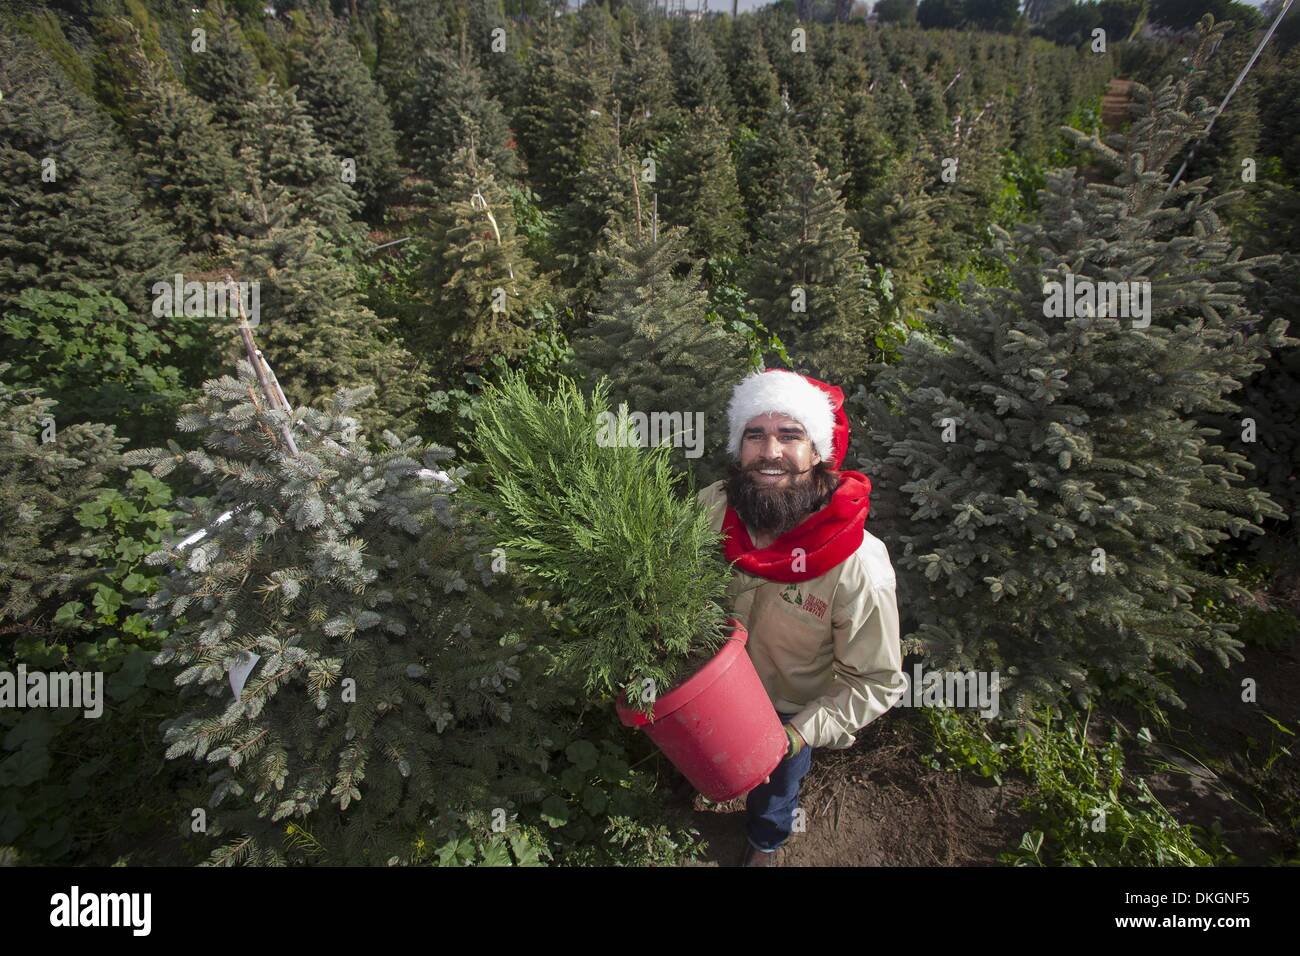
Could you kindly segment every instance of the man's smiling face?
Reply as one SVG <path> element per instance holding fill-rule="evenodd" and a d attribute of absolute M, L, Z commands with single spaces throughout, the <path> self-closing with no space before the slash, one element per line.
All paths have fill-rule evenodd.
<path fill-rule="evenodd" d="M 728 499 L 743 521 L 760 533 L 776 537 L 795 527 L 825 503 L 826 489 L 822 482 L 815 481 L 813 469 L 822 462 L 803 426 L 795 419 L 783 413 L 766 413 L 748 420 L 742 434 L 738 464 L 733 464 L 727 484 Z"/>
<path fill-rule="evenodd" d="M 803 427 L 796 419 L 781 413 L 767 413 L 750 419 L 742 433 L 740 455 L 740 467 L 747 472 L 752 472 L 752 479 L 758 487 L 789 488 L 792 481 L 801 478 L 806 481 L 812 467 L 821 461 Z"/>

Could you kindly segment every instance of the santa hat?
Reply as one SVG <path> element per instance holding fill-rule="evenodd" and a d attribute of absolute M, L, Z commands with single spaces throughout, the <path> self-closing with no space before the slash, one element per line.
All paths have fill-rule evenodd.
<path fill-rule="evenodd" d="M 734 389 L 728 409 L 729 437 L 728 451 L 734 459 L 739 457 L 743 431 L 747 423 L 754 417 L 774 412 L 788 415 L 802 424 L 819 456 L 837 470 L 846 455 L 849 439 L 849 423 L 843 408 L 843 393 L 840 388 L 784 369 L 767 369 L 749 374 Z"/>

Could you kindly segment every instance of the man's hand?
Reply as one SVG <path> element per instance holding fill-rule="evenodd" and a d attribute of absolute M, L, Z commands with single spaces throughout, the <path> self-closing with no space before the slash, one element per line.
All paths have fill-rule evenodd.
<path fill-rule="evenodd" d="M 800 733 L 787 725 L 786 729 L 787 736 L 792 735 L 800 742 L 801 748 L 806 747 L 807 743 Z M 791 748 L 788 748 L 787 753 L 782 759 L 788 759 L 791 755 L 790 750 L 794 744 L 791 741 Z M 764 785 L 770 781 L 770 774 L 763 781 Z"/>

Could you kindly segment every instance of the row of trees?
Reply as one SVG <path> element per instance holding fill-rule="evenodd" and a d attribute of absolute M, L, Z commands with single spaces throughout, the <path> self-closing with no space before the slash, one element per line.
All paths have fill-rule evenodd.
<path fill-rule="evenodd" d="M 1004 32 L 1028 31 L 1071 46 L 1091 39 L 1093 29 L 1102 29 L 1111 43 L 1131 38 L 1146 25 L 1164 31 L 1191 31 L 1202 17 L 1209 13 L 1217 22 L 1230 21 L 1240 29 L 1253 30 L 1275 19 L 1285 0 L 1271 0 L 1260 8 L 1237 0 L 1027 0 L 1023 4 L 1018 0 L 879 0 L 871 10 L 878 23 L 917 25 L 929 29 L 975 29 Z M 1289 17 L 1278 31 L 1278 44 L 1287 48 L 1300 40 L 1300 25 Z"/>
<path fill-rule="evenodd" d="M 1221 64 L 1158 89 L 1126 140 L 1096 142 L 1097 100 L 1117 58 L 1025 36 L 801 23 L 781 8 L 737 19 L 667 20 L 644 5 L 588 5 L 572 17 L 513 20 L 501 4 L 376 0 L 342 12 L 306 2 L 273 17 L 244 5 L 120 2 L 63 14 L 19 8 L 0 30 L 0 162 L 14 188 L 0 210 L 0 337 L 13 362 L 3 370 L 7 554 L 0 571 L 5 665 L 101 668 L 112 676 L 114 733 L 137 749 L 104 750 L 99 729 L 36 711 L 5 715 L 0 840 L 37 859 L 84 858 L 107 821 L 79 797 L 111 771 L 119 804 L 147 807 L 122 837 L 169 828 L 176 845 L 151 849 L 156 858 L 362 862 L 534 861 L 549 847 L 571 861 L 598 861 L 633 834 L 652 861 L 684 852 L 631 765 L 642 756 L 603 711 L 546 674 L 546 633 L 565 626 L 564 609 L 512 588 L 440 482 L 481 378 L 510 363 L 543 385 L 565 371 L 635 408 L 704 411 L 707 439 L 719 433 L 731 384 L 764 359 L 828 376 L 853 394 L 861 459 L 879 489 L 877 515 L 900 572 L 916 646 L 941 661 L 1012 666 L 1017 694 L 1050 699 L 1112 681 L 1169 701 L 1154 667 L 1233 642 L 1179 605 L 1188 591 L 1233 593 L 1187 558 L 1281 513 L 1260 492 L 1225 493 L 1244 462 L 1196 433 L 1191 414 L 1233 413 L 1228 395 L 1264 354 L 1287 344 L 1271 313 L 1284 295 L 1230 253 L 1228 228 L 1248 229 L 1194 180 L 1163 200 L 1162 179 L 1209 115 L 1189 99 Z M 1119 341 L 1114 321 L 1042 326 L 1042 282 L 1066 275 L 1153 281 L 1159 291 L 1150 331 Z M 258 337 L 291 410 L 259 383 L 227 316 L 160 314 L 157 284 L 174 278 L 259 283 Z M 1258 159 L 1278 190 L 1293 189 L 1290 134 L 1273 126 Z M 1229 170 L 1245 131 L 1225 122 L 1197 161 Z M 673 458 L 698 483 L 720 476 L 725 454 L 713 439 L 702 458 Z M 150 749 L 166 717 L 168 756 L 199 758 L 215 775 L 189 773 Z M 1099 546 L 1114 574 L 1097 578 L 1080 563 Z M 1016 554 L 1051 572 L 1030 583 Z M 1054 132 L 1066 120 L 1086 129 L 1071 142 Z M 958 423 L 955 444 L 934 430 L 947 418 Z M 1278 84 L 1299 71 L 1268 61 Z"/>

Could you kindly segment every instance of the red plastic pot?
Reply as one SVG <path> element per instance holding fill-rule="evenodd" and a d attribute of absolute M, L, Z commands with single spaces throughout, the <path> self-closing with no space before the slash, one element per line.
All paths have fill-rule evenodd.
<path fill-rule="evenodd" d="M 784 758 L 788 744 L 785 731 L 747 652 L 748 632 L 736 618 L 730 618 L 734 630 L 720 651 L 690 678 L 656 701 L 649 717 L 627 706 L 623 696 L 615 704 L 623 725 L 642 729 L 697 790 L 715 802 L 730 800 L 760 784 Z"/>

